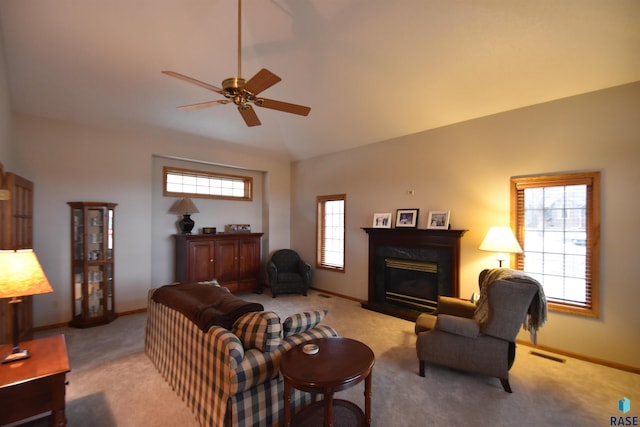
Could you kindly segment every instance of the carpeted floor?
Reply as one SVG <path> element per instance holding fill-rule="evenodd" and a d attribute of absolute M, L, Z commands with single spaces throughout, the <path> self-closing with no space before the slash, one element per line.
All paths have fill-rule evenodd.
<path fill-rule="evenodd" d="M 308 296 L 282 295 L 273 300 L 268 292 L 262 295 L 250 294 L 241 295 L 243 299 L 262 303 L 266 309 L 276 311 L 282 318 L 299 311 L 311 309 L 328 309 L 329 313 L 323 322 L 336 328 L 340 335 L 360 340 L 371 347 L 377 357 L 373 371 L 372 426 L 382 427 L 431 425 L 436 426 L 609 426 L 611 417 L 640 415 L 633 404 L 640 401 L 640 376 L 630 373 L 561 356 L 565 363 L 530 354 L 532 347 L 520 345 L 510 376 L 513 394 L 504 392 L 498 379 L 464 373 L 428 364 L 425 378 L 419 377 L 413 323 L 378 313 L 362 309 L 357 302 L 313 291 Z M 42 332 L 37 335 L 65 334 L 72 370 L 68 376 L 67 401 L 68 425 L 72 427 L 149 426 L 197 426 L 194 416 L 164 381 L 143 351 L 145 313 L 119 317 L 112 324 L 86 329 L 66 328 Z M 347 399 L 363 407 L 363 383 L 341 392 L 335 397 Z M 631 400 L 632 410 L 626 414 L 618 413 L 618 400 L 624 397 Z"/>

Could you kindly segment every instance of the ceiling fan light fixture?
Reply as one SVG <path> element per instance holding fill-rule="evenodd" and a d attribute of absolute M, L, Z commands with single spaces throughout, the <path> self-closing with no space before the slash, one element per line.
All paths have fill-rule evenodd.
<path fill-rule="evenodd" d="M 226 90 L 238 89 L 245 85 L 245 81 L 243 78 L 237 77 L 232 77 L 225 79 L 222 83 L 223 88 L 226 92 Z"/>

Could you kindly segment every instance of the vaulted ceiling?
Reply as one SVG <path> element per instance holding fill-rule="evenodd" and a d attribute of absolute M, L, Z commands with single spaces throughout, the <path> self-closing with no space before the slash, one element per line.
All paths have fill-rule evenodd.
<path fill-rule="evenodd" d="M 161 74 L 160 70 L 173 70 L 217 86 L 227 77 L 237 77 L 237 0 L 0 0 L 0 14 L 11 103 L 15 112 L 135 131 L 168 129 L 222 141 L 260 147 L 297 160 L 385 140 L 488 115 L 640 80 L 640 0 L 243 0 L 242 30 L 242 77 L 249 78 L 263 67 L 282 77 L 282 81 L 261 94 L 266 97 L 312 107 L 308 118 L 255 107 L 263 126 L 247 128 L 233 103 L 190 112 L 176 110 L 176 106 L 222 98 L 216 93 Z"/>

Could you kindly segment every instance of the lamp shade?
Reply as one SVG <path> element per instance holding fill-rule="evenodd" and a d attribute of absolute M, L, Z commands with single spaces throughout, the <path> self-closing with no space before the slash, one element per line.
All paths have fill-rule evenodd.
<path fill-rule="evenodd" d="M 47 293 L 54 292 L 36 256 L 35 252 L 31 249 L 23 250 L 0 250 L 0 298 L 9 298 Z"/>
<path fill-rule="evenodd" d="M 507 253 L 523 253 L 522 249 L 515 237 L 513 232 L 510 227 L 491 227 L 481 244 L 479 248 L 480 250 L 487 251 Z"/>
<path fill-rule="evenodd" d="M 170 213 L 185 214 L 199 213 L 198 209 L 190 198 L 183 198 L 176 202 L 169 211 Z"/>

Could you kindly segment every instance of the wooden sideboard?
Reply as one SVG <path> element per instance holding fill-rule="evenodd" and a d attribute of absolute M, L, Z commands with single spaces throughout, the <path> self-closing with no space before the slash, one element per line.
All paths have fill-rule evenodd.
<path fill-rule="evenodd" d="M 179 282 L 195 282 L 216 279 L 220 285 L 226 287 L 234 293 L 256 292 L 261 290 L 261 238 L 264 233 L 221 233 L 209 235 L 181 234 L 174 235 L 175 241 L 175 280 Z"/>

